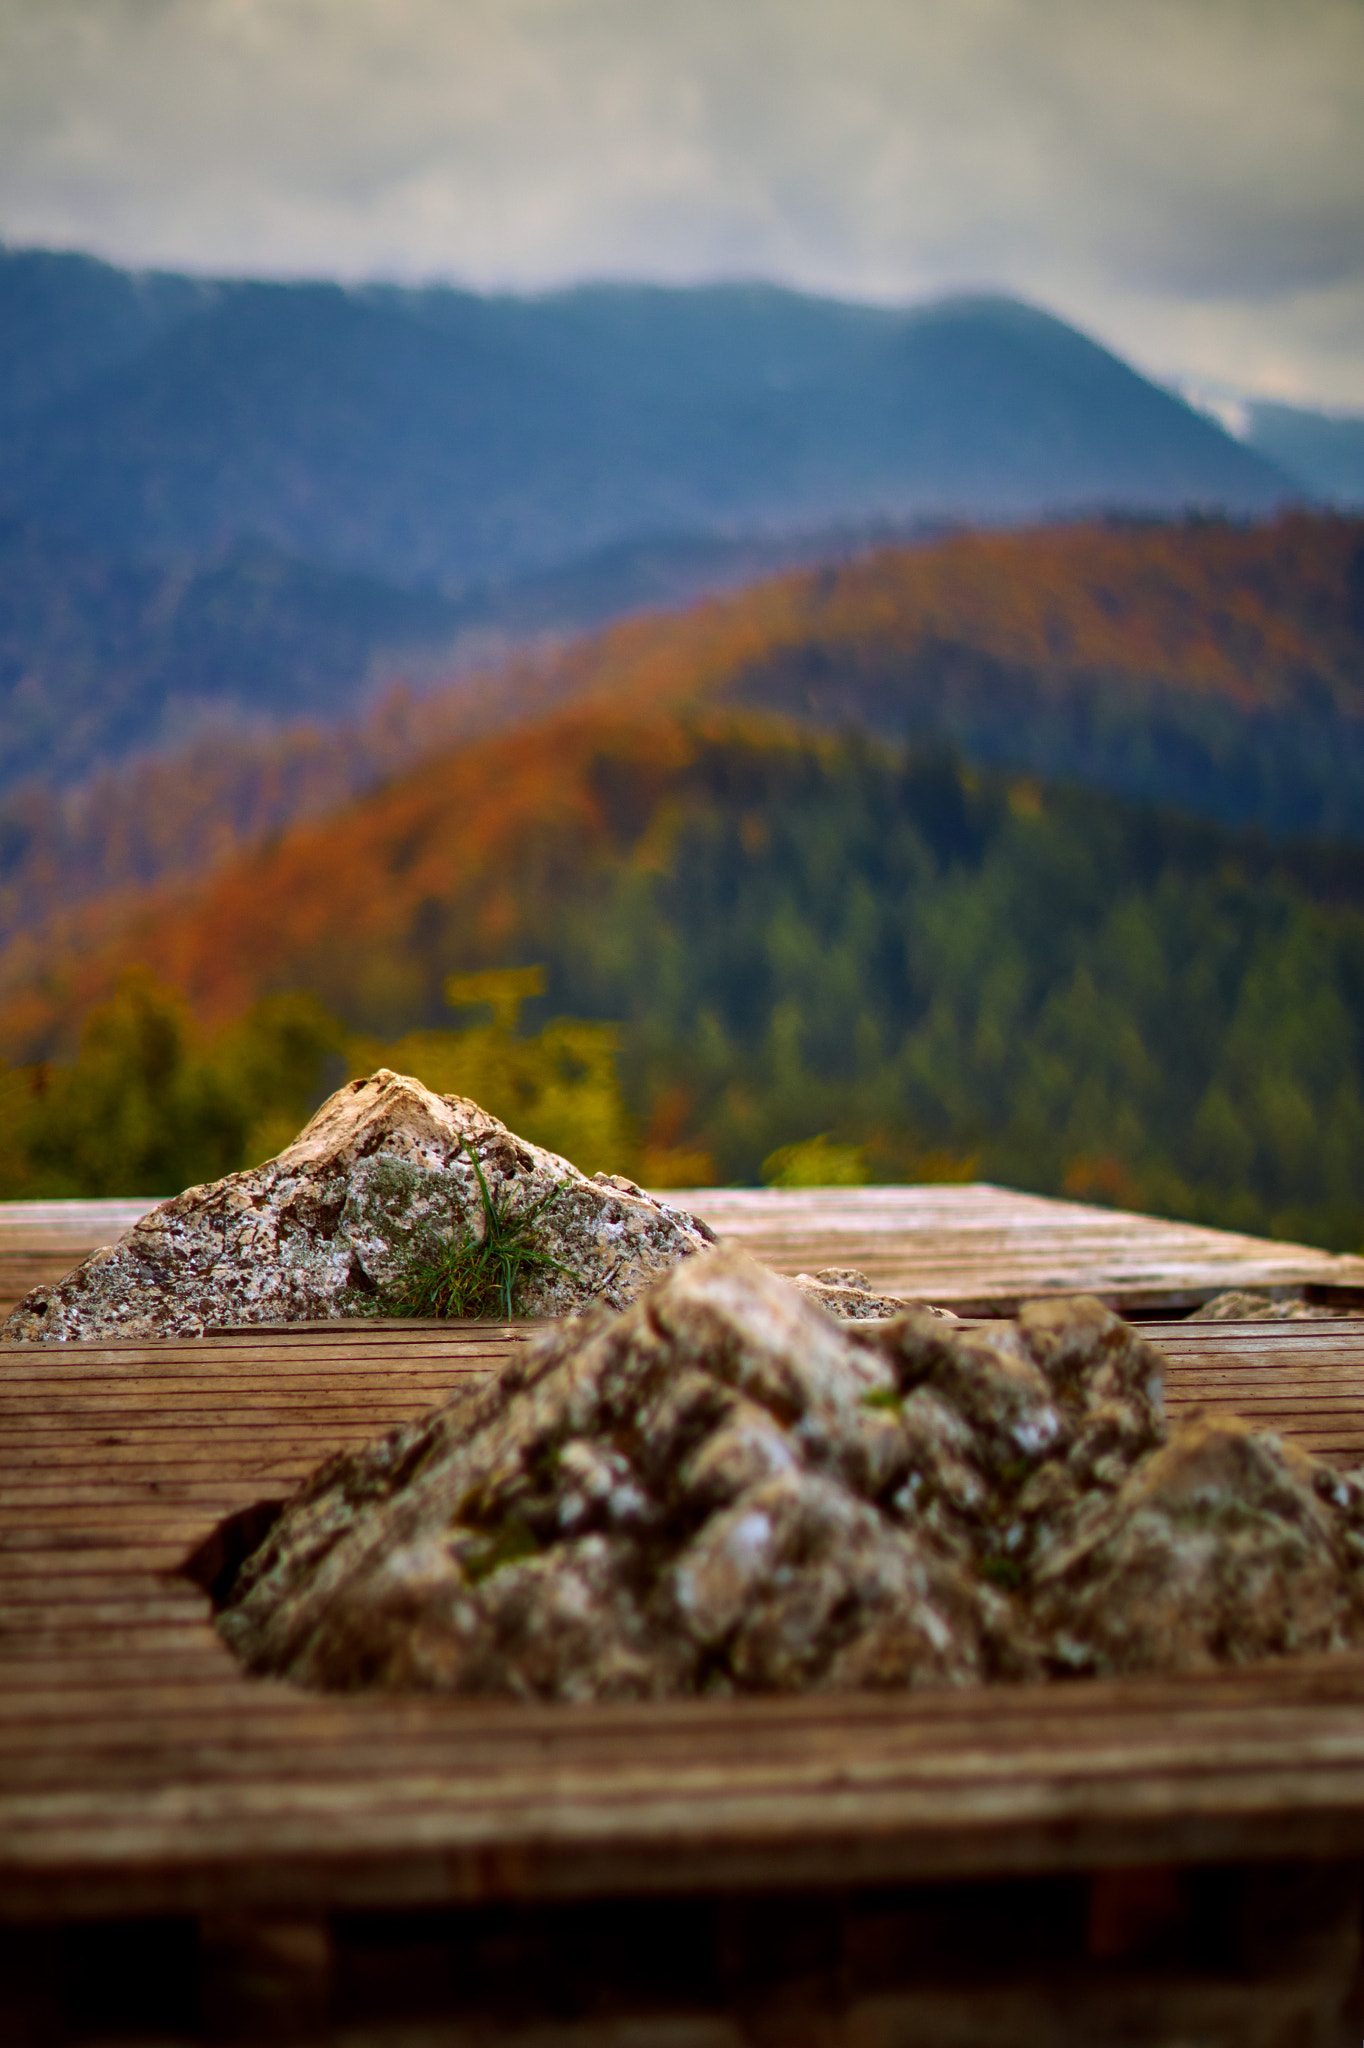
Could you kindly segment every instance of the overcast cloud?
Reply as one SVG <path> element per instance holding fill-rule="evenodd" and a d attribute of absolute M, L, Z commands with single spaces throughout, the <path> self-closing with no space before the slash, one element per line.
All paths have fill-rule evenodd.
<path fill-rule="evenodd" d="M 1192 373 L 1307 401 L 1364 406 L 1364 0 L 167 0 L 0 0 L 0 235 L 11 242 L 88 248 L 122 261 L 213 271 L 420 278 L 533 288 L 585 277 L 763 276 L 851 296 L 901 300 L 969 284 L 1017 290 L 1078 321 L 1158 374 Z"/>

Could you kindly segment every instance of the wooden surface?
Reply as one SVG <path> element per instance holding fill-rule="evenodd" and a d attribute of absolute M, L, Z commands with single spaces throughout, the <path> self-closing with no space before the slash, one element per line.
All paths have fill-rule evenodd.
<path fill-rule="evenodd" d="M 319 1696 L 245 1677 L 211 1630 L 207 1597 L 178 1570 L 224 1516 L 282 1496 L 322 1455 L 422 1411 L 458 1380 L 495 1370 L 524 1333 L 488 1327 L 340 1325 L 274 1336 L 258 1332 L 155 1346 L 36 1346 L 0 1348 L 0 1919 L 413 1905 L 747 1887 L 861 1884 L 1163 1862 L 1364 1854 L 1364 1658 L 1351 1656 L 1175 1680 L 926 1694 L 562 1709 L 431 1699 Z M 1172 1411 L 1196 1401 L 1232 1406 L 1345 1462 L 1364 1457 L 1364 1320 L 1298 1324 L 1157 1326 Z"/>
<path fill-rule="evenodd" d="M 1229 1288 L 1266 1291 L 1275 1297 L 1302 1292 L 1364 1310 L 1364 1258 L 1336 1256 L 1319 1250 L 978 1184 L 785 1190 L 716 1189 L 669 1193 L 665 1199 L 696 1210 L 721 1234 L 785 1274 L 847 1266 L 864 1272 L 876 1287 L 972 1313 L 1012 1313 L 1023 1300 L 1055 1292 L 1093 1292 L 1120 1311 L 1181 1314 Z"/>
<path fill-rule="evenodd" d="M 1012 1313 L 1021 1300 L 1050 1292 L 1092 1292 L 1128 1315 L 1182 1314 L 1227 1288 L 1256 1289 L 1278 1296 L 1305 1291 L 1316 1298 L 1364 1310 L 1364 1259 L 980 1185 L 791 1190 L 709 1189 L 669 1192 L 664 1198 L 703 1215 L 722 1237 L 742 1244 L 783 1273 L 853 1266 L 879 1287 L 974 1313 Z M 32 1286 L 58 1278 L 89 1251 L 128 1230 L 147 1202 L 0 1203 L 0 1316 Z"/>

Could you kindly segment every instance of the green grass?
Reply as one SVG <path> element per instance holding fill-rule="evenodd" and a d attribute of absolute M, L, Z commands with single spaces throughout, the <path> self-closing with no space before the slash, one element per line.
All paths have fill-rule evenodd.
<path fill-rule="evenodd" d="M 510 1195 L 494 1200 L 477 1158 L 468 1144 L 461 1141 L 477 1176 L 484 1218 L 483 1236 L 454 1238 L 436 1260 L 414 1264 L 402 1282 L 389 1292 L 385 1302 L 386 1314 L 397 1317 L 475 1318 L 514 1316 L 517 1290 L 523 1276 L 533 1271 L 570 1271 L 563 1264 L 535 1247 L 531 1238 L 532 1227 L 563 1191 L 556 1187 L 530 1206 L 513 1207 Z"/>

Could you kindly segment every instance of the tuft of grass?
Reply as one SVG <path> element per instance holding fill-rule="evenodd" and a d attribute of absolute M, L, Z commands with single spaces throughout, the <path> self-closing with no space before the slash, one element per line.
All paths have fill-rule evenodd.
<path fill-rule="evenodd" d="M 557 1186 L 532 1205 L 514 1208 L 509 1194 L 494 1201 L 476 1156 L 465 1141 L 461 1141 L 477 1176 L 484 1218 L 483 1236 L 454 1240 L 432 1261 L 414 1264 L 400 1284 L 390 1291 L 385 1303 L 387 1314 L 399 1317 L 473 1318 L 513 1315 L 516 1290 L 524 1273 L 552 1270 L 568 1273 L 569 1269 L 533 1245 L 530 1235 L 533 1225 L 562 1192 Z"/>

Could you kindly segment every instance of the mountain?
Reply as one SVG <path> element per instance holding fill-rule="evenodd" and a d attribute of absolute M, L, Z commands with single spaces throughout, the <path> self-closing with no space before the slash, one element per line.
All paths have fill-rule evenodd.
<path fill-rule="evenodd" d="M 166 273 L 126 272 L 80 254 L 36 249 L 12 250 L 0 245 L 0 447 L 15 422 L 32 417 L 102 375 L 135 360 L 165 332 L 212 302 L 220 288 L 211 283 Z"/>
<path fill-rule="evenodd" d="M 1312 499 L 1344 509 L 1364 509 L 1364 415 L 1331 413 L 1256 400 L 1247 406 L 1246 446 L 1300 478 Z"/>
<path fill-rule="evenodd" d="M 392 691 L 345 723 L 202 736 L 197 743 L 103 773 L 81 788 L 30 785 L 0 797 L 0 979 L 54 945 L 57 926 L 81 905 L 203 875 L 304 818 L 315 818 L 453 745 L 575 705 L 609 718 L 755 711 L 813 728 L 954 749 L 974 765 L 1066 781 L 1271 834 L 1364 843 L 1364 520 L 1297 512 L 1253 527 L 1213 520 L 1100 522 L 983 534 L 959 533 L 851 554 L 670 612 L 632 617 L 591 635 L 539 646 L 420 693 Z M 718 548 L 624 552 L 602 572 L 720 574 L 743 560 Z M 522 587 L 522 601 L 551 607 L 566 597 L 552 577 Z M 93 930 L 121 915 L 108 900 Z"/>
<path fill-rule="evenodd" d="M 129 277 L 88 262 L 11 251 L 0 258 L 0 304 L 8 324 L 0 415 L 0 508 L 101 551 L 174 563 L 205 558 L 251 534 L 292 555 L 401 584 L 455 591 L 539 572 L 650 535 L 781 532 L 922 518 L 1016 520 L 1085 506 L 1176 511 L 1192 504 L 1260 513 L 1294 491 L 1285 473 L 1058 319 L 1006 298 L 980 296 L 896 309 L 844 304 L 766 286 L 591 286 L 531 299 L 426 289 Z"/>
<path fill-rule="evenodd" d="M 975 762 L 1028 769 L 1270 832 L 1364 838 L 1364 520 L 1296 513 L 1253 528 L 1197 517 L 1181 523 L 1122 520 L 1020 533 L 962 534 L 921 549 L 885 551 L 808 577 L 798 617 L 735 649 L 727 668 L 711 658 L 712 691 L 726 700 L 793 715 L 826 727 L 950 741 Z"/>
<path fill-rule="evenodd" d="M 205 723 L 218 727 L 310 717 L 334 720 L 354 711 L 379 662 L 450 642 L 461 617 L 455 605 L 437 595 L 397 589 L 361 574 L 301 562 L 264 543 L 241 540 L 201 564 L 176 567 L 112 555 L 13 518 L 0 517 L 0 791 L 31 777 L 54 783 L 77 781 L 108 761 L 187 737 Z"/>
<path fill-rule="evenodd" d="M 66 786 L 199 728 L 357 715 L 376 687 L 441 649 L 571 632 L 661 604 L 677 605 L 793 563 L 843 560 L 868 544 L 973 519 L 1003 523 L 1078 505 L 1263 511 L 1292 489 L 1283 472 L 1061 322 L 1006 298 L 962 298 L 901 310 L 843 304 L 764 286 L 595 286 L 532 298 L 432 289 L 260 283 L 126 272 L 78 255 L 0 249 L 0 791 L 34 777 Z"/>
<path fill-rule="evenodd" d="M 837 532 L 795 536 L 646 536 L 616 544 L 547 571 L 484 586 L 457 600 L 301 560 L 260 539 L 242 539 L 199 561 L 176 565 L 115 555 L 0 513 L 0 795 L 31 780 L 68 791 L 135 756 L 182 746 L 201 728 L 242 743 L 293 724 L 363 720 L 395 685 L 493 669 L 515 648 L 583 630 L 620 616 L 725 591 L 799 562 L 847 559 L 868 537 Z M 485 723 L 492 710 L 485 691 L 477 723 Z"/>

